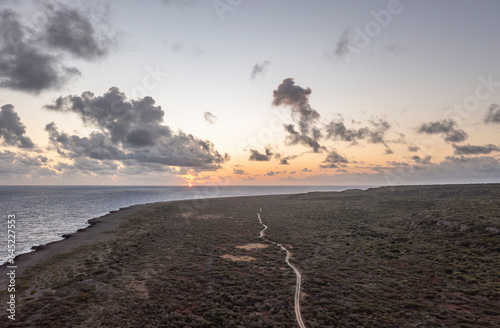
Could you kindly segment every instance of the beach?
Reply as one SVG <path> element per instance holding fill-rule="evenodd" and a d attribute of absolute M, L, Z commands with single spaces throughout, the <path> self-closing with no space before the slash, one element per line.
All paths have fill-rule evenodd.
<path fill-rule="evenodd" d="M 260 237 L 262 227 L 258 213 L 266 227 L 265 237 L 290 251 L 290 263 L 300 271 L 302 278 L 300 297 L 302 319 L 306 327 L 493 327 L 500 321 L 498 279 L 500 268 L 498 257 L 500 230 L 500 184 L 475 185 L 408 186 L 288 195 L 258 196 L 179 201 L 132 206 L 91 221 L 91 226 L 60 241 L 39 247 L 36 251 L 16 257 L 16 320 L 10 320 L 4 308 L 10 296 L 5 287 L 9 284 L 7 265 L 0 268 L 1 304 L 0 326 L 13 327 L 298 327 L 295 312 L 296 274 L 285 262 L 285 251 L 279 246 Z"/>

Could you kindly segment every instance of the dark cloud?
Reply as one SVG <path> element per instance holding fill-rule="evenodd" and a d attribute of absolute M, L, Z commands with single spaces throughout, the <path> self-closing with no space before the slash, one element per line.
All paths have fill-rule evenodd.
<path fill-rule="evenodd" d="M 368 141 L 372 143 L 380 143 L 386 145 L 385 137 L 385 133 L 389 130 L 391 126 L 386 120 L 382 119 L 372 119 L 374 120 L 370 120 L 370 124 L 371 124 L 373 128 L 369 129 L 368 132 Z"/>
<path fill-rule="evenodd" d="M 305 168 L 300 171 L 302 172 L 312 172 L 312 170 Z"/>
<path fill-rule="evenodd" d="M 286 136 L 285 143 L 288 145 L 294 145 L 301 144 L 308 147 L 312 148 L 313 152 L 317 153 L 326 148 L 320 145 L 318 141 L 308 135 L 302 134 L 295 130 L 294 125 L 290 124 L 288 125 L 284 125 L 285 129 L 288 133 L 287 138 Z"/>
<path fill-rule="evenodd" d="M 289 155 L 287 156 L 280 156 L 279 158 L 281 166 L 282 165 L 288 165 L 291 164 L 287 161 L 292 160 L 298 157 L 298 155 Z"/>
<path fill-rule="evenodd" d="M 76 58 L 80 58 L 86 60 L 93 60 L 106 57 L 114 43 L 110 37 L 102 33 L 98 33 L 94 28 L 95 24 L 85 15 L 81 11 L 71 8 L 63 6 L 57 7 L 48 7 L 47 23 L 45 27 L 45 41 L 50 47 L 67 52 Z"/>
<path fill-rule="evenodd" d="M 416 152 L 420 149 L 419 148 L 418 146 L 410 145 L 409 147 L 408 145 L 408 150 L 411 152 Z"/>
<path fill-rule="evenodd" d="M 21 154 L 9 151 L 0 152 L 0 174 L 6 182 L 10 177 L 14 182 L 20 175 L 25 177 L 28 176 L 31 178 L 46 177 L 51 177 L 55 175 L 55 171 L 46 165 L 48 161 L 42 156 L 31 156 L 27 154 Z"/>
<path fill-rule="evenodd" d="M 292 117 L 294 117 L 299 125 L 300 133 L 304 135 L 308 134 L 311 126 L 313 124 L 319 119 L 320 115 L 317 111 L 311 108 L 308 97 L 311 93 L 311 88 L 303 89 L 302 87 L 295 85 L 293 78 L 287 78 L 279 85 L 277 89 L 273 91 L 273 105 L 276 106 L 285 105 L 290 107 L 292 111 Z"/>
<path fill-rule="evenodd" d="M 259 75 L 263 76 L 265 74 L 270 63 L 270 61 L 266 60 L 255 64 L 252 69 L 251 76 L 252 81 L 254 79 Z"/>
<path fill-rule="evenodd" d="M 103 161 L 86 158 L 75 158 L 72 164 L 64 163 L 59 162 L 59 163 L 53 167 L 58 171 L 68 173 L 73 171 L 76 172 L 86 174 L 111 175 L 115 175 L 119 165 L 114 161 Z"/>
<path fill-rule="evenodd" d="M 335 49 L 334 54 L 337 59 L 341 57 L 345 57 L 345 56 L 349 55 L 351 45 L 351 41 L 349 37 L 349 32 L 348 30 L 344 30 L 335 47 Z"/>
<path fill-rule="evenodd" d="M 372 127 L 364 127 L 357 129 L 350 129 L 346 128 L 343 118 L 340 115 L 339 119 L 332 121 L 326 125 L 326 138 L 329 139 L 345 141 L 355 144 L 360 140 L 366 139 L 371 143 L 379 143 L 386 144 L 385 138 L 385 134 L 391 127 L 390 123 L 383 119 L 373 119 L 369 121 Z"/>
<path fill-rule="evenodd" d="M 485 123 L 495 123 L 500 124 L 500 106 L 497 104 L 492 104 L 489 108 L 487 114 L 486 112 L 485 120 L 484 118 Z"/>
<path fill-rule="evenodd" d="M 425 123 L 420 126 L 417 131 L 418 133 L 433 134 L 440 134 L 444 135 L 444 140 L 448 142 L 460 142 L 466 140 L 468 136 L 466 132 L 462 130 L 456 128 L 456 124 L 453 120 L 449 119 L 444 119 L 446 120 L 432 122 L 430 123 Z"/>
<path fill-rule="evenodd" d="M 242 169 L 233 169 L 233 174 L 238 175 L 247 175 L 247 173 Z"/>
<path fill-rule="evenodd" d="M 468 145 L 459 146 L 461 145 L 452 144 L 453 148 L 455 149 L 454 152 L 455 155 L 470 155 L 489 154 L 492 152 L 496 151 L 500 151 L 500 148 L 492 144 L 490 144 L 482 146 L 478 146 L 467 144 Z"/>
<path fill-rule="evenodd" d="M 273 176 L 286 173 L 286 171 L 270 171 L 265 174 L 267 176 Z"/>
<path fill-rule="evenodd" d="M 80 96 L 70 96 L 57 98 L 53 104 L 45 106 L 45 109 L 62 112 L 70 112 L 78 114 L 85 124 L 98 127 L 104 129 L 109 132 L 113 144 L 121 142 L 126 143 L 133 147 L 152 146 L 162 137 L 167 137 L 171 136 L 170 128 L 159 124 L 163 121 L 164 113 L 160 106 L 155 106 L 155 101 L 150 97 L 146 97 L 132 100 L 128 100 L 124 94 L 115 87 L 111 87 L 109 91 L 102 96 L 95 96 L 90 92 L 85 92 Z"/>
<path fill-rule="evenodd" d="M 358 129 L 350 129 L 346 128 L 343 118 L 339 116 L 339 119 L 332 121 L 326 125 L 326 138 L 329 139 L 345 141 L 350 142 L 354 144 L 358 142 L 358 140 L 364 139 L 369 133 L 369 128 L 365 127 Z"/>
<path fill-rule="evenodd" d="M 316 153 L 326 149 L 319 144 L 318 140 L 322 137 L 322 133 L 320 129 L 315 126 L 321 115 L 310 106 L 308 97 L 312 93 L 310 88 L 305 89 L 299 86 L 295 85 L 293 78 L 287 78 L 279 85 L 277 89 L 273 91 L 273 106 L 288 106 L 291 110 L 292 119 L 298 124 L 298 132 L 295 128 L 294 124 L 284 124 L 285 130 L 288 134 L 285 141 L 286 145 L 295 145 L 300 144 L 311 148 Z"/>
<path fill-rule="evenodd" d="M 102 33 L 96 33 L 95 26 L 99 24 L 92 21 L 79 10 L 60 4 L 56 6 L 47 5 L 44 9 L 46 15 L 45 19 L 34 28 L 30 28 L 19 14 L 9 9 L 4 9 L 0 11 L 0 68 L 0 87 L 36 94 L 48 89 L 59 89 L 69 81 L 81 75 L 80 71 L 75 67 L 68 67 L 63 64 L 64 54 L 69 54 L 74 57 L 86 60 L 94 60 L 107 56 L 111 47 L 115 45 L 111 38 Z"/>
<path fill-rule="evenodd" d="M 362 127 L 357 129 L 351 128 L 347 128 L 344 123 L 343 117 L 339 115 L 339 118 L 330 122 L 326 125 L 326 139 L 345 141 L 349 142 L 352 144 L 357 144 L 359 140 L 366 140 L 371 143 L 378 144 L 383 144 L 386 148 L 386 154 L 392 154 L 392 151 L 387 144 L 386 137 L 386 133 L 391 127 L 390 123 L 386 120 L 381 118 L 377 119 L 372 119 L 368 122 L 371 126 Z"/>
<path fill-rule="evenodd" d="M 1 107 L 0 116 L 0 136 L 3 140 L 5 144 L 12 146 L 16 146 L 20 148 L 33 148 L 34 144 L 29 137 L 25 136 L 26 130 L 24 124 L 22 124 L 18 115 L 14 110 L 14 106 L 8 104 Z"/>
<path fill-rule="evenodd" d="M 215 124 L 218 119 L 217 116 L 216 116 L 209 112 L 204 112 L 204 119 L 207 123 L 211 125 Z"/>
<path fill-rule="evenodd" d="M 273 153 L 270 148 L 265 147 L 265 153 L 263 154 L 260 153 L 256 150 L 250 149 L 248 150 L 252 153 L 251 154 L 249 158 L 250 161 L 268 161 L 273 157 Z"/>
<path fill-rule="evenodd" d="M 326 159 L 321 163 L 325 163 L 324 165 L 320 165 L 321 168 L 337 168 L 340 166 L 345 166 L 344 164 L 348 163 L 348 160 L 344 157 L 336 152 L 335 150 L 331 150 L 327 155 Z"/>
<path fill-rule="evenodd" d="M 411 157 L 411 159 L 412 159 L 418 164 L 426 165 L 431 164 L 431 156 L 429 155 L 423 158 L 422 158 L 419 156 L 416 155 Z"/>
<path fill-rule="evenodd" d="M 118 89 L 113 87 L 108 92 L 101 96 L 95 96 L 90 92 L 85 92 L 80 96 L 58 97 L 53 104 L 44 106 L 47 109 L 60 112 L 76 113 L 87 125 L 98 128 L 100 132 L 92 132 L 87 138 L 58 131 L 54 123 L 50 123 L 46 127 L 50 140 L 62 156 L 73 158 L 88 158 L 96 160 L 106 160 L 129 161 L 146 165 L 154 163 L 169 166 L 193 167 L 202 170 L 214 170 L 219 168 L 221 164 L 230 159 L 227 154 L 221 155 L 214 149 L 214 145 L 209 140 L 202 140 L 181 131 L 175 133 L 167 126 L 162 125 L 164 113 L 160 106 L 156 106 L 153 98 L 149 97 L 130 100 Z"/>
<path fill-rule="evenodd" d="M 0 29 L 2 32 L 0 35 L 0 87 L 37 94 L 42 91 L 48 89 L 58 89 L 72 78 L 80 75 L 79 70 L 74 67 L 67 67 L 61 64 L 58 57 L 47 52 L 37 46 L 38 42 L 34 37 L 34 31 L 21 24 L 19 15 L 10 9 L 5 9 L 0 12 Z"/>

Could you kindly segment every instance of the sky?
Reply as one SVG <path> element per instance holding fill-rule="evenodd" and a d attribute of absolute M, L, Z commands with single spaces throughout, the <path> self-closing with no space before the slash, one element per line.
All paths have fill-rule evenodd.
<path fill-rule="evenodd" d="M 302 1 L 196 0 L 22 1 L 0 0 L 0 184 L 9 185 L 386 185 L 500 182 L 500 37 L 500 1 Z"/>

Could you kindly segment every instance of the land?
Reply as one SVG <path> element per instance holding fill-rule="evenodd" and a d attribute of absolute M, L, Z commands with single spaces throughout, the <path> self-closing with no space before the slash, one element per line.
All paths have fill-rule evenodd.
<path fill-rule="evenodd" d="M 9 320 L 4 309 L 0 316 L 0 326 L 13 327 L 297 327 L 294 312 L 295 274 L 286 264 L 284 251 L 259 237 L 261 227 L 257 215 L 258 210 L 267 226 L 266 238 L 284 245 L 291 253 L 290 261 L 302 274 L 301 305 L 302 317 L 307 327 L 497 327 L 500 320 L 500 184 L 478 185 L 408 186 L 276 196 L 243 197 L 137 205 L 92 221 L 92 226 L 62 241 L 47 245 L 34 252 L 17 257 L 16 321 Z M 3 309 L 8 298 L 6 266 L 0 268 L 0 298 Z"/>

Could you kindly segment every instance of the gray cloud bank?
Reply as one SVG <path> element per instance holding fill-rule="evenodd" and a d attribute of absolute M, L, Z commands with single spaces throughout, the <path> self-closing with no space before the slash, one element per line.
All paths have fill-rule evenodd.
<path fill-rule="evenodd" d="M 457 128 L 454 120 L 448 119 L 428 123 L 424 123 L 418 128 L 417 132 L 423 134 L 443 134 L 445 142 L 461 142 L 467 139 L 468 136 L 466 132 L 462 130 Z"/>
<path fill-rule="evenodd" d="M 500 124 L 500 106 L 497 104 L 492 104 L 489 108 L 484 119 L 485 123 L 493 123 Z"/>
<path fill-rule="evenodd" d="M 20 120 L 19 116 L 14 110 L 14 106 L 8 104 L 1 107 L 0 116 L 0 136 L 3 140 L 4 144 L 11 146 L 15 146 L 26 149 L 33 148 L 34 144 L 30 138 L 26 136 L 26 129 L 24 125 Z"/>
<path fill-rule="evenodd" d="M 49 89 L 59 89 L 69 81 L 81 75 L 80 71 L 75 67 L 65 66 L 63 60 L 65 54 L 81 59 L 89 61 L 106 57 L 114 44 L 110 37 L 102 33 L 97 32 L 94 27 L 96 23 L 91 20 L 89 16 L 77 9 L 61 4 L 56 6 L 47 5 L 43 9 L 45 18 L 35 27 L 30 27 L 27 20 L 11 9 L 1 9 L 0 14 L 0 65 L 0 87 L 36 94 Z"/>
<path fill-rule="evenodd" d="M 85 92 L 80 96 L 70 96 L 57 98 L 54 103 L 44 106 L 49 110 L 77 114 L 84 123 L 100 130 L 92 132 L 89 136 L 82 137 L 60 132 L 54 123 L 49 123 L 46 127 L 50 140 L 60 155 L 69 158 L 86 158 L 96 160 L 109 160 L 118 161 L 129 166 L 138 164 L 147 169 L 148 164 L 159 164 L 163 166 L 170 166 L 193 167 L 202 170 L 217 170 L 222 163 L 230 159 L 227 154 L 221 155 L 215 149 L 213 144 L 207 140 L 203 140 L 182 131 L 174 132 L 168 126 L 162 125 L 164 113 L 160 106 L 156 106 L 153 98 L 147 97 L 140 99 L 129 100 L 119 89 L 112 87 L 108 92 L 101 96 L 96 96 L 90 92 Z"/>

